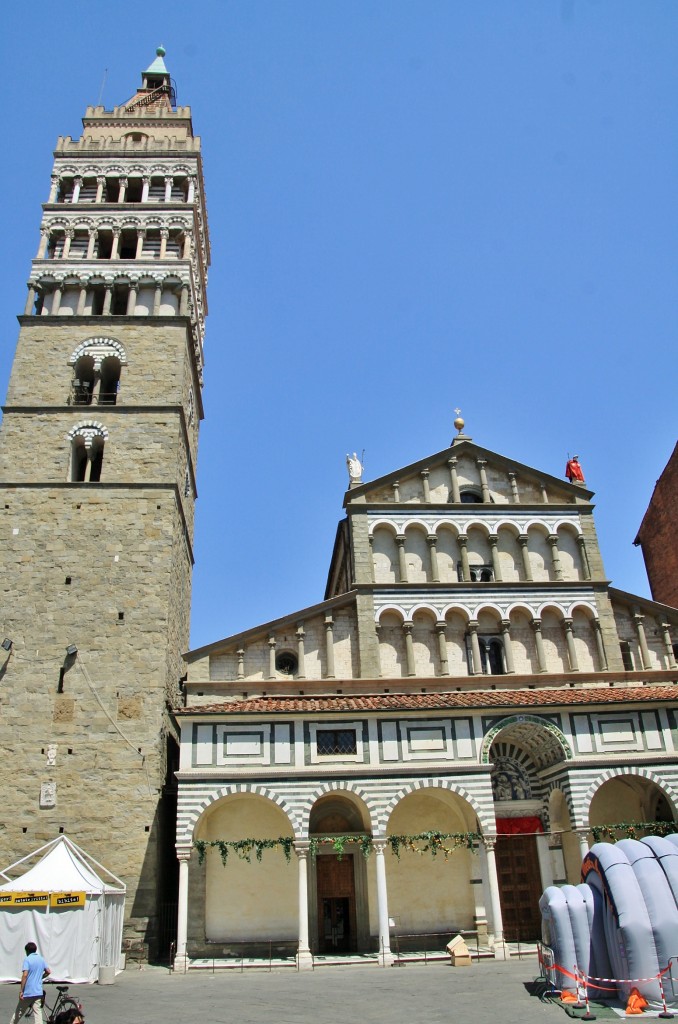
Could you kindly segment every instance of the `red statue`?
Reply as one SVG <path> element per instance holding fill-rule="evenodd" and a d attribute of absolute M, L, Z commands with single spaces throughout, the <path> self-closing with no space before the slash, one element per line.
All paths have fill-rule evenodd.
<path fill-rule="evenodd" d="M 565 475 L 571 483 L 584 483 L 585 481 L 582 468 L 579 462 L 579 457 L 576 455 L 569 459 L 566 465 Z"/>

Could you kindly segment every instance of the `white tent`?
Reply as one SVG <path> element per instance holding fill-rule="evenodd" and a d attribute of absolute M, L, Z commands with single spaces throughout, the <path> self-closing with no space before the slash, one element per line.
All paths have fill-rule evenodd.
<path fill-rule="evenodd" d="M 62 835 L 0 872 L 5 882 L 0 885 L 0 982 L 19 981 L 25 943 L 33 940 L 51 969 L 50 980 L 82 983 L 98 981 L 100 967 L 117 967 L 121 948 L 125 893 L 125 884 Z M 4 905 L 3 899 L 13 901 Z"/>

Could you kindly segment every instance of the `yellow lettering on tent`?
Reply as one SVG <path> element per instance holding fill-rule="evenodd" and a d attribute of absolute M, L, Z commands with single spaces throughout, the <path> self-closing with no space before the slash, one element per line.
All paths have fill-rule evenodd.
<path fill-rule="evenodd" d="M 49 903 L 49 893 L 14 893 L 13 906 L 42 907 L 46 907 Z"/>
<path fill-rule="evenodd" d="M 53 908 L 81 908 L 85 906 L 86 898 L 85 892 L 55 893 L 51 893 L 50 900 L 50 906 Z"/>

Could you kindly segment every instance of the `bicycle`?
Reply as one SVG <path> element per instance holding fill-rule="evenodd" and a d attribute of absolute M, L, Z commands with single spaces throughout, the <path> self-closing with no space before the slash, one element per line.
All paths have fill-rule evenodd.
<path fill-rule="evenodd" d="M 68 995 L 69 985 L 56 985 L 58 994 L 53 1006 L 50 1008 L 46 1001 L 46 994 L 43 993 L 42 1005 L 47 1011 L 46 1024 L 65 1024 L 75 1016 L 79 1017 L 84 1022 L 84 1012 L 81 1004 L 74 998 Z"/>

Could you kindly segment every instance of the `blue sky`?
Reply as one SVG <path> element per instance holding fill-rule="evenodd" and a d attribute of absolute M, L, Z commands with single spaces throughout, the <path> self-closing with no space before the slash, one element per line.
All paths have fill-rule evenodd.
<path fill-rule="evenodd" d="M 100 99 L 110 108 L 132 95 L 158 44 L 203 142 L 212 255 L 206 349 L 205 416 L 200 443 L 192 640 L 195 647 L 321 600 L 347 478 L 344 454 L 365 449 L 366 478 L 376 477 L 446 447 L 453 435 L 454 407 L 460 406 L 475 442 L 560 477 L 568 452 L 578 453 L 597 502 L 596 518 L 606 571 L 616 587 L 649 595 L 641 553 L 631 545 L 654 487 L 676 441 L 677 62 L 678 6 L 673 0 L 230 0 L 154 6 L 36 0 L 29 8 L 13 3 L 4 15 L 1 63 L 5 137 L 0 366 L 0 392 L 5 393 L 30 264 L 39 243 L 40 204 L 47 199 L 53 147 L 59 135 L 78 135 L 85 106 Z"/>

